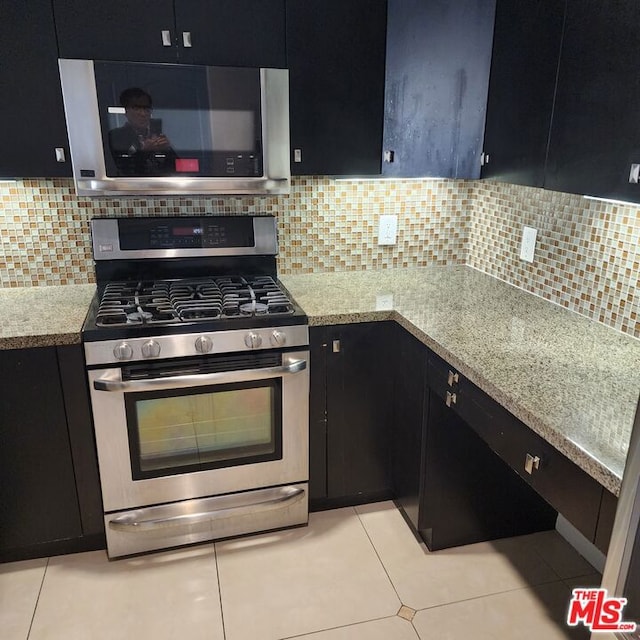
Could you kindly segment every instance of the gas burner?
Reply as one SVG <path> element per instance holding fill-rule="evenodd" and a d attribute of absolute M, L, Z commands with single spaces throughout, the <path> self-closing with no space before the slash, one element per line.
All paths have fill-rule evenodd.
<path fill-rule="evenodd" d="M 261 303 L 251 302 L 253 303 L 247 303 L 240 305 L 240 312 L 245 315 L 251 315 L 255 314 L 258 315 L 267 314 L 269 308 L 267 304 Z"/>
<path fill-rule="evenodd" d="M 105 287 L 99 304 L 95 323 L 97 327 L 122 327 L 134 325 L 157 325 L 196 321 L 241 318 L 276 315 L 291 315 L 295 313 L 294 306 L 272 277 L 266 276 L 220 276 L 151 281 L 146 280 L 136 281 L 110 282 Z"/>
<path fill-rule="evenodd" d="M 139 310 L 131 313 L 126 314 L 127 316 L 127 321 L 134 323 L 143 323 L 148 321 L 153 318 L 153 313 L 146 311 Z"/>

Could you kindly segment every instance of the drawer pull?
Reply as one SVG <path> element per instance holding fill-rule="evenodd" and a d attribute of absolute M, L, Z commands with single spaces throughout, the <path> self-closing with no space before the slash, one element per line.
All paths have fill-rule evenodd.
<path fill-rule="evenodd" d="M 457 402 L 457 397 L 455 393 L 452 393 L 448 391 L 446 393 L 446 407 L 450 407 Z"/>
<path fill-rule="evenodd" d="M 528 474 L 532 474 L 534 469 L 537 470 L 539 469 L 540 461 L 540 456 L 533 456 L 527 453 L 525 461 L 525 470 Z"/>
<path fill-rule="evenodd" d="M 333 340 L 332 343 L 332 352 L 335 353 L 339 353 L 341 350 L 341 344 L 340 340 Z"/>
<path fill-rule="evenodd" d="M 448 378 L 447 382 L 449 387 L 452 387 L 455 382 L 456 385 L 459 381 L 459 374 L 456 372 L 455 374 L 453 371 L 449 370 L 448 374 Z"/>

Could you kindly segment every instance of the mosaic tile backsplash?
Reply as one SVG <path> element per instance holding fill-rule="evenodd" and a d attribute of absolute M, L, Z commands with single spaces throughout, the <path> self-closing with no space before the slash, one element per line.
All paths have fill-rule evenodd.
<path fill-rule="evenodd" d="M 279 270 L 282 274 L 357 270 L 401 266 L 467 264 L 619 330 L 640 338 L 639 302 L 635 296 L 640 270 L 640 208 L 592 201 L 577 196 L 485 181 L 421 180 L 333 180 L 322 177 L 293 178 L 290 196 L 90 199 L 76 197 L 72 180 L 27 180 L 0 184 L 0 287 L 93 283 L 93 270 L 88 222 L 92 217 L 132 216 L 276 214 L 280 239 Z M 398 243 L 394 246 L 377 246 L 378 219 L 381 214 L 398 215 Z M 520 237 L 523 224 L 539 230 L 534 264 L 519 260 Z"/>

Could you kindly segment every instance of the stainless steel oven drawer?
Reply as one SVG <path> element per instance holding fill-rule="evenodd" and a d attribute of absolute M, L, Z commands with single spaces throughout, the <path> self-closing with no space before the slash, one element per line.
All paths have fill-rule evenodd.
<path fill-rule="evenodd" d="M 109 556 L 113 558 L 148 551 L 292 526 L 306 524 L 308 520 L 308 483 L 301 483 L 279 487 L 242 492 L 244 493 L 189 500 L 163 505 L 105 514 L 105 526 Z"/>

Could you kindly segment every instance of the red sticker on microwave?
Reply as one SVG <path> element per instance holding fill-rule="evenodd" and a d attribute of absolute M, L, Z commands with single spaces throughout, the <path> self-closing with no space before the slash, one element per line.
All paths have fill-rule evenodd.
<path fill-rule="evenodd" d="M 175 168 L 176 172 L 199 172 L 199 160 L 196 158 L 179 158 L 175 160 Z"/>

